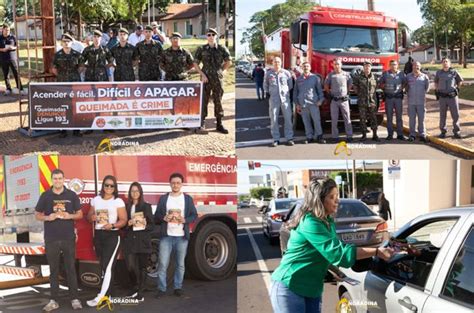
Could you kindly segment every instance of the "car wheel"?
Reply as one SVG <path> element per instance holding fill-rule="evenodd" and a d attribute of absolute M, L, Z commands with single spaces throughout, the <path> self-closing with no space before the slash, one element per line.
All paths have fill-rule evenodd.
<path fill-rule="evenodd" d="M 356 307 L 352 305 L 352 299 L 348 291 L 346 291 L 340 296 L 340 300 L 337 305 L 336 312 L 341 313 L 357 313 Z"/>

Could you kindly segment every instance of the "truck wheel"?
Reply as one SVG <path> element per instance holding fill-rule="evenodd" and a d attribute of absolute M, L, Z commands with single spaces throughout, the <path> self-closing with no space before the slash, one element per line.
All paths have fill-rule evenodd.
<path fill-rule="evenodd" d="M 228 278 L 235 270 L 237 254 L 237 248 L 235 235 L 231 229 L 224 223 L 217 221 L 210 221 L 200 227 L 197 231 L 193 233 L 190 244 L 187 260 L 187 267 L 193 276 L 199 279 L 206 280 L 222 280 Z"/>
<path fill-rule="evenodd" d="M 342 313 L 357 313 L 355 306 L 349 304 L 352 302 L 352 299 L 348 291 L 345 291 L 341 296 L 337 306 L 336 311 Z"/>

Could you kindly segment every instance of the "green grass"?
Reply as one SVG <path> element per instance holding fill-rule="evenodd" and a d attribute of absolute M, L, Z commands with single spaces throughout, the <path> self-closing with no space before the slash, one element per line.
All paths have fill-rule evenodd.
<path fill-rule="evenodd" d="M 467 68 L 465 69 L 460 65 L 456 62 L 452 62 L 451 66 L 457 70 L 463 78 L 465 80 L 474 80 L 474 65 L 473 63 L 469 63 L 467 64 Z M 427 69 L 431 71 L 435 71 L 440 69 L 442 68 L 441 64 L 436 64 L 424 63 L 426 64 L 422 64 L 422 68 Z"/>

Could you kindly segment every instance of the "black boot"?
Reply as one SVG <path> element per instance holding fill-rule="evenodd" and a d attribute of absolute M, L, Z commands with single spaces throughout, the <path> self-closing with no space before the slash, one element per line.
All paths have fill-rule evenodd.
<path fill-rule="evenodd" d="M 373 130 L 373 135 L 372 140 L 377 142 L 378 140 L 379 142 L 379 137 L 377 135 L 377 130 L 375 130 L 377 129 Z"/>
<path fill-rule="evenodd" d="M 216 130 L 221 133 L 226 134 L 230 133 L 229 132 L 226 128 L 223 127 L 225 126 L 223 126 L 221 118 L 217 118 L 217 123 Z"/>

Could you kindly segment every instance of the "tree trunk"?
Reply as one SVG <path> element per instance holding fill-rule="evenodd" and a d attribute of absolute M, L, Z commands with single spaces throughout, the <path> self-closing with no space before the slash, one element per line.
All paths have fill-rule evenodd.
<path fill-rule="evenodd" d="M 470 45 L 467 44 L 467 35 L 465 30 L 463 33 L 463 48 L 462 46 L 463 52 L 463 59 L 462 57 L 463 63 L 463 68 L 467 69 L 467 54 L 469 53 L 468 49 Z"/>
<path fill-rule="evenodd" d="M 224 34 L 225 38 L 225 45 L 228 49 L 229 45 L 229 41 L 228 39 L 229 31 L 229 20 L 230 16 L 229 11 L 230 7 L 229 4 L 229 0 L 225 0 L 225 24 L 224 26 L 225 30 Z"/>
<path fill-rule="evenodd" d="M 201 35 L 204 35 L 206 32 L 206 23 L 207 25 L 206 16 L 206 1 L 204 0 L 202 0 L 202 8 L 201 25 Z"/>
<path fill-rule="evenodd" d="M 80 7 L 78 10 L 78 26 L 77 24 L 78 29 L 77 32 L 78 32 L 77 36 L 78 40 L 82 41 L 82 15 Z"/>

